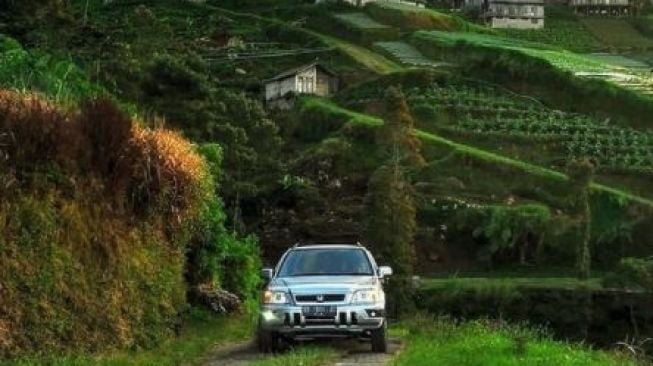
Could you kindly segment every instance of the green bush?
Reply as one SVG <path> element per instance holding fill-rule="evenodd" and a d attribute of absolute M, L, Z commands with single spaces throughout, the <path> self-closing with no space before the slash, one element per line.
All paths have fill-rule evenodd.
<path fill-rule="evenodd" d="M 45 53 L 37 51 L 28 51 L 22 48 L 18 42 L 0 34 L 0 88 L 11 89 L 23 91 L 37 91 L 45 94 L 57 101 L 67 101 L 78 102 L 87 98 L 105 94 L 102 88 L 90 82 L 84 72 L 80 69 L 69 59 L 53 57 Z"/>
<path fill-rule="evenodd" d="M 606 287 L 620 288 L 634 290 L 653 291 L 653 260 L 637 258 L 623 258 L 616 267 L 614 271 L 606 275 L 603 280 L 603 285 Z"/>

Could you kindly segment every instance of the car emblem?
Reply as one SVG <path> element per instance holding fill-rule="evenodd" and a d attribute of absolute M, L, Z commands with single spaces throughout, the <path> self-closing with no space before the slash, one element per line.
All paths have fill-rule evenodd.
<path fill-rule="evenodd" d="M 324 296 L 322 295 L 317 295 L 316 299 L 318 303 L 319 302 L 323 302 L 324 300 Z"/>

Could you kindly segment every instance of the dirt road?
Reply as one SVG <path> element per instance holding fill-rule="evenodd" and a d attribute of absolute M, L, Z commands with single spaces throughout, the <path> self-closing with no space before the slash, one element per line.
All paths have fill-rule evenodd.
<path fill-rule="evenodd" d="M 397 339 L 390 339 L 388 345 L 388 352 L 383 354 L 371 353 L 369 343 L 350 340 L 327 342 L 320 343 L 343 351 L 343 356 L 327 366 L 388 366 L 390 362 L 401 349 L 402 345 L 401 341 Z M 247 366 L 252 362 L 268 356 L 259 353 L 256 348 L 253 342 L 242 342 L 219 348 L 214 355 L 207 360 L 203 366 Z"/>

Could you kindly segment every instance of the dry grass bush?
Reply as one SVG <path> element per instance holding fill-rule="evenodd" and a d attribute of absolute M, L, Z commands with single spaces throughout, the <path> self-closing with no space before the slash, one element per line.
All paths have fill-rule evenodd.
<path fill-rule="evenodd" d="M 0 91 L 0 191 L 0 358 L 39 352 L 96 351 L 100 349 L 149 346 L 173 333 L 179 311 L 185 306 L 185 288 L 183 276 L 188 227 L 196 220 L 204 199 L 213 192 L 206 165 L 190 144 L 176 133 L 163 130 L 148 130 L 121 113 L 110 101 L 96 100 L 84 104 L 79 112 L 62 110 L 37 96 Z"/>

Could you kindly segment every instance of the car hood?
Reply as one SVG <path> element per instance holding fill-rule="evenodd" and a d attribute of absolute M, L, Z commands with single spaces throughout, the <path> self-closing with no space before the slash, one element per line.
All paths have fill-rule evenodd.
<path fill-rule="evenodd" d="M 295 293 L 304 293 L 337 292 L 337 293 L 354 291 L 361 288 L 370 288 L 378 285 L 378 279 L 374 276 L 299 276 L 297 277 L 283 277 L 275 278 L 269 285 L 270 288 L 285 289 L 289 289 Z"/>

